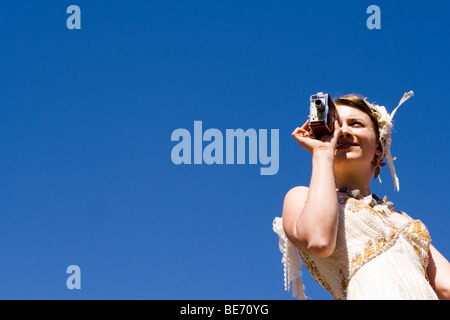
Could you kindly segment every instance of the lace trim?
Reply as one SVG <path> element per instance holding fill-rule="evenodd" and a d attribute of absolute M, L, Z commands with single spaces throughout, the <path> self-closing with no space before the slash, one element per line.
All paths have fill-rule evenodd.
<path fill-rule="evenodd" d="M 286 291 L 290 291 L 292 281 L 292 294 L 295 299 L 296 296 L 298 300 L 306 300 L 306 297 L 304 293 L 304 288 L 303 284 L 301 280 L 301 269 L 302 261 L 298 251 L 287 238 L 282 225 L 282 218 L 276 217 L 273 222 L 273 231 L 278 234 L 279 238 L 279 251 L 283 254 L 281 262 L 283 263 L 284 267 L 284 283 Z"/>

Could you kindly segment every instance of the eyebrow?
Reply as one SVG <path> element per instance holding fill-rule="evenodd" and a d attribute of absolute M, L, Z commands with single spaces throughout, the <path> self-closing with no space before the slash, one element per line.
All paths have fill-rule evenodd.
<path fill-rule="evenodd" d="M 362 118 L 354 117 L 350 117 L 352 118 L 347 118 L 343 120 L 350 121 L 356 121 L 354 120 L 360 121 L 366 123 L 366 120 Z M 342 122 L 342 120 L 339 116 L 338 120 L 341 122 Z"/>
<path fill-rule="evenodd" d="M 348 118 L 346 119 L 352 121 L 356 120 L 365 122 L 365 119 L 361 118 L 354 117 L 350 118 Z"/>

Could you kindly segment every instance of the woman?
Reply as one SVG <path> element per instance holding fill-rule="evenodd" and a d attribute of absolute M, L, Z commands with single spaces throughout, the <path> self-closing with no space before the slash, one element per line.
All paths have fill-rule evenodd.
<path fill-rule="evenodd" d="M 364 98 L 355 94 L 344 96 L 335 100 L 338 118 L 335 122 L 335 130 L 333 135 L 316 140 L 311 137 L 308 122 L 291 133 L 300 145 L 312 154 L 312 173 L 309 187 L 295 187 L 287 193 L 284 201 L 282 218 L 275 218 L 273 227 L 280 237 L 280 248 L 285 266 L 285 286 L 288 291 L 293 281 L 293 294 L 301 299 L 305 298 L 299 273 L 302 260 L 313 277 L 337 299 L 450 299 L 450 264 L 432 245 L 428 230 L 421 221 L 413 219 L 403 212 L 395 210 L 391 202 L 371 194 L 370 187 L 372 176 L 377 177 L 384 158 L 388 161 L 395 187 L 399 191 L 399 185 L 390 151 L 392 119 L 398 107 L 413 95 L 412 91 L 405 94 L 396 109 L 390 115 L 383 106 L 371 104 Z"/>

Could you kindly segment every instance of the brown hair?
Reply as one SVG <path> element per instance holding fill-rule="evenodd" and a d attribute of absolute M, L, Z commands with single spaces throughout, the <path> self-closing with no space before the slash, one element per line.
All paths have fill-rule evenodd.
<path fill-rule="evenodd" d="M 349 94 L 334 99 L 335 106 L 336 105 L 344 105 L 354 107 L 366 113 L 371 118 L 373 125 L 374 123 L 376 137 L 378 141 L 380 137 L 379 132 L 379 127 L 378 122 L 374 115 L 373 114 L 371 109 L 367 103 L 365 98 L 358 94 Z"/>

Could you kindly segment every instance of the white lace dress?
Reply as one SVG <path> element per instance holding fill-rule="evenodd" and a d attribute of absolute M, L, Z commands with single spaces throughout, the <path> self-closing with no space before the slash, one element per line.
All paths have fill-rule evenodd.
<path fill-rule="evenodd" d="M 342 196 L 338 193 L 339 209 L 339 222 L 336 248 L 332 255 L 325 258 L 315 257 L 299 251 L 287 239 L 282 226 L 282 218 L 274 218 L 273 229 L 279 236 L 280 251 L 284 254 L 282 260 L 285 267 L 285 289 L 290 290 L 291 281 L 294 295 L 301 299 L 305 298 L 300 276 L 300 269 L 302 261 L 315 280 L 332 294 L 335 299 L 438 299 L 435 293 L 426 278 L 426 270 L 428 263 L 428 252 L 431 240 L 426 226 L 419 220 L 414 220 L 404 213 L 392 213 L 386 205 L 377 205 L 372 208 L 368 203 L 373 199 L 370 195 L 361 200 Z"/>

